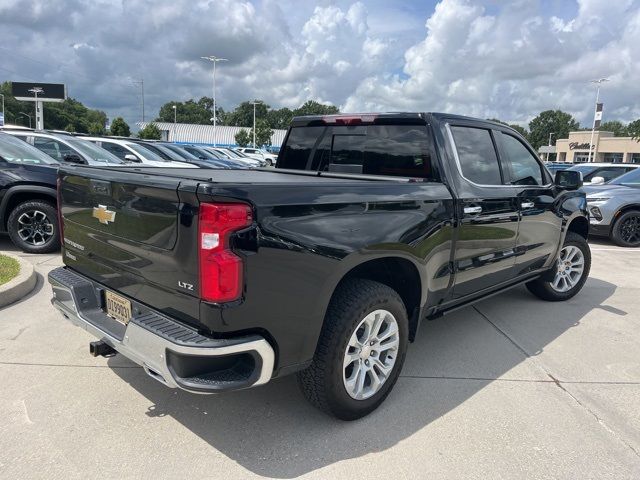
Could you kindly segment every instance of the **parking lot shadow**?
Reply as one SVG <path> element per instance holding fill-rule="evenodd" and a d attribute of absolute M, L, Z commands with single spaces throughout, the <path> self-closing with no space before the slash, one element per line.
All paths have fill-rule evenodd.
<path fill-rule="evenodd" d="M 192 395 L 182 391 L 168 389 L 146 375 L 141 368 L 117 368 L 114 360 L 108 360 L 116 373 L 150 401 L 152 405 L 139 415 L 172 417 L 216 449 L 255 474 L 273 477 L 292 478 L 341 461 L 388 449 L 459 406 L 486 386 L 519 366 L 510 375 L 525 375 L 521 365 L 529 357 L 542 352 L 546 345 L 571 328 L 579 328 L 581 320 L 593 309 L 600 308 L 616 289 L 612 284 L 591 277 L 582 293 L 567 303 L 547 303 L 536 299 L 521 288 L 482 302 L 477 306 L 466 308 L 436 321 L 424 323 L 414 344 L 410 346 L 405 369 L 393 392 L 379 409 L 367 417 L 356 422 L 342 422 L 322 414 L 308 404 L 299 391 L 294 377 L 278 379 L 262 387 L 215 396 Z M 520 339 L 507 335 L 493 322 L 494 318 L 526 326 Z"/>

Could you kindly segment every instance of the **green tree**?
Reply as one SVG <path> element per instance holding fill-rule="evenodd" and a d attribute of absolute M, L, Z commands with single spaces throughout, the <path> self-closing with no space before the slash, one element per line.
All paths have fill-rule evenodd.
<path fill-rule="evenodd" d="M 153 123 L 149 123 L 142 129 L 138 133 L 138 137 L 142 139 L 146 139 L 161 140 L 162 136 L 160 129 Z"/>
<path fill-rule="evenodd" d="M 248 146 L 251 142 L 252 137 L 250 137 L 249 132 L 249 131 L 243 128 L 235 135 L 235 138 L 236 144 L 240 146 L 240 147 L 244 147 Z"/>
<path fill-rule="evenodd" d="M 338 108 L 332 105 L 322 104 L 318 102 L 313 100 L 309 100 L 301 106 L 293 111 L 293 116 L 316 115 L 327 115 L 336 114 L 340 113 Z"/>
<path fill-rule="evenodd" d="M 104 124 L 96 123 L 98 122 L 94 122 L 88 125 L 88 133 L 92 135 L 104 135 L 105 131 Z"/>
<path fill-rule="evenodd" d="M 568 138 L 569 132 L 579 130 L 579 123 L 569 114 L 559 110 L 548 110 L 542 112 L 529 123 L 529 134 L 528 139 L 532 146 L 537 150 L 540 146 L 548 144 L 550 134 L 553 133 L 552 141 L 558 138 Z"/>
<path fill-rule="evenodd" d="M 76 132 L 75 127 L 72 123 L 70 123 L 63 129 L 66 131 L 71 133 L 75 133 Z"/>
<path fill-rule="evenodd" d="M 118 117 L 113 120 L 110 129 L 110 135 L 114 136 L 118 136 L 129 137 L 131 134 L 129 125 L 126 123 L 122 117 Z"/>
<path fill-rule="evenodd" d="M 197 124 L 211 124 L 212 113 L 211 112 L 213 102 L 211 97 L 201 97 L 198 101 L 191 99 L 184 102 L 171 101 L 164 104 L 160 109 L 159 114 L 155 121 L 160 122 L 174 122 L 174 111 L 173 106 L 176 105 L 175 118 L 178 123 Z M 217 106 L 216 110 L 217 114 L 218 124 L 223 125 L 226 114 L 223 109 Z"/>
<path fill-rule="evenodd" d="M 293 111 L 286 107 L 279 109 L 272 109 L 267 112 L 266 119 L 269 125 L 273 129 L 287 129 L 289 126 L 293 117 Z"/>
<path fill-rule="evenodd" d="M 244 101 L 235 108 L 234 110 L 227 113 L 225 119 L 225 124 L 233 126 L 250 127 L 253 125 L 253 120 L 254 106 L 252 101 Z M 255 105 L 255 116 L 256 120 L 265 119 L 270 105 L 261 102 Z"/>
<path fill-rule="evenodd" d="M 256 147 L 271 146 L 271 138 L 273 131 L 265 119 L 256 120 L 255 135 L 255 139 Z M 253 141 L 253 127 L 250 132 L 251 141 Z"/>
<path fill-rule="evenodd" d="M 640 119 L 638 119 L 628 124 L 627 127 L 628 135 L 630 136 L 637 141 L 640 142 Z"/>
<path fill-rule="evenodd" d="M 615 120 L 614 121 L 610 121 L 602 123 L 599 130 L 604 131 L 608 131 L 613 132 L 615 137 L 624 137 L 629 135 L 626 125 L 619 121 Z"/>

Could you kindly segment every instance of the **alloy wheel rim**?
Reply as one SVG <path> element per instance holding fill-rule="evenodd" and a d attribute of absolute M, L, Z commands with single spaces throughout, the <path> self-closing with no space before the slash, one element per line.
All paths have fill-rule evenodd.
<path fill-rule="evenodd" d="M 557 268 L 555 277 L 551 285 L 553 289 L 559 292 L 567 292 L 576 286 L 582 277 L 584 270 L 584 256 L 581 250 L 577 246 L 570 245 L 562 248 L 560 255 L 557 261 Z"/>
<path fill-rule="evenodd" d="M 24 242 L 34 246 L 41 246 L 47 243 L 54 235 L 54 226 L 45 213 L 39 210 L 31 210 L 21 214 L 18 219 L 18 227 L 17 231 L 18 235 Z"/>
<path fill-rule="evenodd" d="M 357 400 L 364 400 L 373 396 L 380 390 L 390 375 L 396 362 L 399 344 L 399 331 L 398 324 L 394 316 L 389 311 L 380 309 L 369 313 L 358 325 L 351 336 L 344 354 L 343 367 L 343 382 L 348 395 Z"/>
<path fill-rule="evenodd" d="M 620 228 L 620 236 L 622 240 L 629 244 L 640 244 L 640 215 L 631 215 L 622 222 Z"/>

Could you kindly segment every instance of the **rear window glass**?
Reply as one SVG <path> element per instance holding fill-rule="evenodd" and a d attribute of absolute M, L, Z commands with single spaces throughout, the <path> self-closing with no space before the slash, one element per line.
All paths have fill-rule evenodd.
<path fill-rule="evenodd" d="M 326 171 L 340 173 L 412 177 L 434 179 L 434 172 L 431 137 L 425 125 L 371 125 L 367 126 L 332 126 L 296 127 L 292 128 L 279 159 L 279 168 Z"/>
<path fill-rule="evenodd" d="M 497 157 L 491 136 L 489 130 L 485 129 L 468 127 L 454 126 L 451 128 L 463 176 L 472 182 L 482 185 L 498 185 L 502 183 L 501 175 Z"/>

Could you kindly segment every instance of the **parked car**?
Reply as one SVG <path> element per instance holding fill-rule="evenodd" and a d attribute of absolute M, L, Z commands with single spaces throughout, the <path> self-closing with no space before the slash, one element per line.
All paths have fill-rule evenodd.
<path fill-rule="evenodd" d="M 235 151 L 231 149 L 216 147 L 202 147 L 213 153 L 224 157 L 228 159 L 241 162 L 247 166 L 256 168 L 259 167 L 267 167 L 268 163 L 266 160 L 255 158 L 250 157 Z"/>
<path fill-rule="evenodd" d="M 597 189 L 592 189 L 587 195 L 587 199 L 590 218 L 590 234 L 609 238 L 618 245 L 626 247 L 640 247 L 640 169 L 636 169 L 615 179 L 607 184 Z"/>
<path fill-rule="evenodd" d="M 570 170 L 579 171 L 583 174 L 583 180 L 585 185 L 597 185 L 604 184 L 630 171 L 640 167 L 640 164 L 631 164 L 623 163 L 619 164 L 607 163 L 590 163 L 588 164 L 582 164 L 571 167 Z"/>
<path fill-rule="evenodd" d="M 0 233 L 7 233 L 14 244 L 23 251 L 29 253 L 47 253 L 57 250 L 60 245 L 60 235 L 58 223 L 56 185 L 58 162 L 49 156 L 25 142 L 5 133 L 0 133 Z"/>
<path fill-rule="evenodd" d="M 110 152 L 123 161 L 137 163 L 146 166 L 177 168 L 198 168 L 194 165 L 189 165 L 182 162 L 178 162 L 166 160 L 157 154 L 141 145 L 137 142 L 132 140 L 111 138 L 109 137 L 93 137 L 87 136 L 82 138 L 89 141 Z"/>
<path fill-rule="evenodd" d="M 562 162 L 546 162 L 545 165 L 548 170 L 553 173 L 558 170 L 565 170 L 570 168 L 575 165 L 574 163 Z"/>
<path fill-rule="evenodd" d="M 559 171 L 553 178 L 521 135 L 504 125 L 455 115 L 399 113 L 295 118 L 287 134 L 277 169 L 221 170 L 213 177 L 207 170 L 194 170 L 187 178 L 166 171 L 123 174 L 111 169 L 110 189 L 92 189 L 93 181 L 105 178 L 86 166 L 61 166 L 62 221 L 65 226 L 65 266 L 50 272 L 54 307 L 98 337 L 90 348 L 94 355 L 123 354 L 143 366 L 149 376 L 169 387 L 200 393 L 216 393 L 255 386 L 297 371 L 303 392 L 315 406 L 341 419 L 352 420 L 368 414 L 384 401 L 399 376 L 409 344 L 423 319 L 431 319 L 523 283 L 535 295 L 550 302 L 570 299 L 582 289 L 590 270 L 587 206 L 579 172 Z M 67 201 L 66 191 L 80 188 L 76 201 Z"/>
<path fill-rule="evenodd" d="M 236 169 L 244 169 L 249 167 L 242 163 L 230 159 L 222 158 L 222 156 L 215 154 L 200 146 L 195 145 L 177 144 L 176 146 L 184 150 L 194 156 L 198 158 L 201 162 L 205 162 L 211 168 Z"/>
<path fill-rule="evenodd" d="M 276 165 L 277 161 L 277 155 L 272 154 L 264 150 L 256 148 L 242 147 L 235 150 L 252 157 L 265 160 L 268 164 L 270 166 Z"/>
<path fill-rule="evenodd" d="M 107 166 L 124 164 L 125 162 L 106 150 L 90 142 L 71 135 L 38 131 L 10 130 L 6 132 L 32 145 L 53 158 L 60 162 L 66 162 L 90 165 L 98 165 Z"/>

